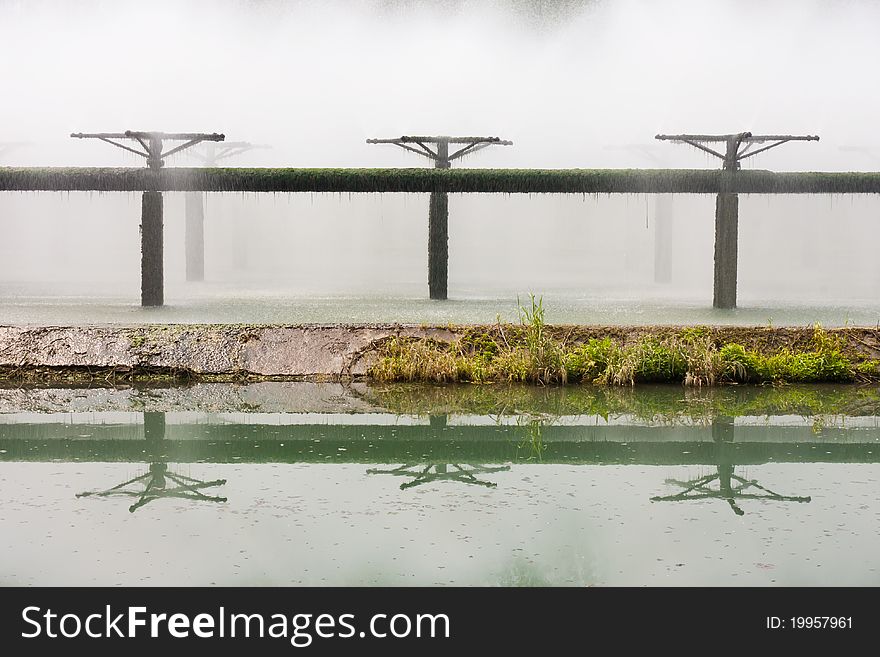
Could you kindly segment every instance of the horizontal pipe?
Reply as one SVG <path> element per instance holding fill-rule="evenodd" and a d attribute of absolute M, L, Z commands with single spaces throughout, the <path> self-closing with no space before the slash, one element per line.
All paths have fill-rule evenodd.
<path fill-rule="evenodd" d="M 367 139 L 365 143 L 372 144 L 409 143 L 415 143 L 419 142 L 435 144 L 442 141 L 452 144 L 485 143 L 505 145 L 513 145 L 513 141 L 503 140 L 497 137 L 454 137 L 432 136 L 403 136 L 395 138 Z"/>
<path fill-rule="evenodd" d="M 583 194 L 606 193 L 663 193 L 820 194 L 880 194 L 880 172 L 773 172 L 761 170 L 740 171 L 668 169 L 445 169 L 423 168 L 388 169 L 222 168 L 169 168 L 156 171 L 138 168 L 8 168 L 0 168 L 0 191 L 149 191 L 260 192 L 388 192 L 429 193 L 440 187 L 451 193 L 562 193 Z"/>
<path fill-rule="evenodd" d="M 743 142 L 780 141 L 819 141 L 821 137 L 814 135 L 754 135 L 748 131 L 743 133 L 739 133 L 719 135 L 703 135 L 691 134 L 669 135 L 656 135 L 655 139 L 659 140 L 674 141 L 680 141 L 725 142 L 729 139 L 734 138 L 741 138 Z"/>
<path fill-rule="evenodd" d="M 225 135 L 217 133 L 174 133 L 139 131 L 126 131 L 119 133 L 71 133 L 69 137 L 76 138 L 115 138 L 119 139 L 128 138 L 134 138 L 149 139 L 153 137 L 165 140 L 186 140 L 201 139 L 207 141 L 225 141 Z"/>

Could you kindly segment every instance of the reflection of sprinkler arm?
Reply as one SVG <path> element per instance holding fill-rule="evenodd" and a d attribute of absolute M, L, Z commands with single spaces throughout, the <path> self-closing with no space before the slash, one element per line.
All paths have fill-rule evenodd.
<path fill-rule="evenodd" d="M 180 474 L 169 472 L 163 447 L 165 443 L 165 414 L 161 412 L 144 412 L 144 438 L 150 463 L 149 472 L 102 491 L 80 492 L 76 497 L 86 497 L 90 496 L 105 497 L 118 495 L 139 498 L 128 509 L 132 513 L 139 508 L 156 499 L 167 497 L 217 502 L 226 502 L 228 498 L 203 494 L 200 489 L 224 485 L 227 480 L 221 479 L 205 482 Z M 126 490 L 126 487 L 138 483 L 144 484 L 143 490 Z M 167 480 L 177 485 L 168 489 Z"/>
<path fill-rule="evenodd" d="M 117 495 L 121 496 L 138 497 L 137 501 L 128 508 L 132 512 L 152 501 L 164 497 L 172 497 L 217 502 L 227 502 L 227 497 L 211 496 L 203 494 L 200 489 L 224 485 L 227 480 L 221 479 L 205 482 L 179 474 L 169 472 L 166 463 L 150 463 L 150 472 L 134 478 L 103 491 L 89 491 L 76 494 L 76 498 L 89 496 L 104 497 Z M 143 491 L 124 489 L 134 483 L 145 483 Z M 166 487 L 166 480 L 170 480 L 178 486 L 170 488 Z"/>
<path fill-rule="evenodd" d="M 412 481 L 405 482 L 400 485 L 401 491 L 409 488 L 434 481 L 457 481 L 461 483 L 484 486 L 492 489 L 498 485 L 493 482 L 483 481 L 476 478 L 474 474 L 490 474 L 510 470 L 510 466 L 497 466 L 493 467 L 480 465 L 438 464 L 405 464 L 389 470 L 368 469 L 366 474 L 388 474 L 396 476 L 404 476 L 413 477 Z M 412 470 L 420 467 L 422 470 Z M 450 471 L 450 467 L 455 469 Z M 434 472 L 430 472 L 433 467 Z"/>
<path fill-rule="evenodd" d="M 811 496 L 784 496 L 758 484 L 755 480 L 748 480 L 733 473 L 734 465 L 719 465 L 717 474 L 704 476 L 690 481 L 681 481 L 673 479 L 667 479 L 664 483 L 676 485 L 685 489 L 680 492 L 672 495 L 651 497 L 651 501 L 678 501 L 699 499 L 718 498 L 726 500 L 736 515 L 744 515 L 744 511 L 736 504 L 736 499 L 767 499 L 777 501 L 785 501 L 803 503 L 811 502 Z M 765 494 L 743 492 L 754 487 Z M 716 479 L 720 482 L 717 490 L 709 486 Z M 738 482 L 735 486 L 732 481 Z"/>

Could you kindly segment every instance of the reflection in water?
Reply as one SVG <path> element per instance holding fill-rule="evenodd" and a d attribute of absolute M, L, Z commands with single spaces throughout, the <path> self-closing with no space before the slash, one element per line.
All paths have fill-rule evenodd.
<path fill-rule="evenodd" d="M 880 477 L 880 393 L 851 388 L 848 392 L 791 387 L 769 404 L 748 396 L 769 391 L 716 391 L 723 397 L 710 405 L 682 397 L 681 388 L 623 391 L 603 404 L 589 402 L 590 389 L 548 391 L 548 403 L 530 403 L 533 389 L 462 388 L 457 399 L 435 396 L 449 388 L 429 388 L 426 400 L 413 399 L 413 388 L 387 387 L 413 402 L 397 411 L 346 397 L 338 387 L 271 383 L 243 386 L 202 386 L 154 391 L 138 396 L 107 390 L 0 391 L 0 490 L 6 491 L 0 515 L 0 585 L 482 585 L 880 585 L 878 481 Z M 106 505 L 75 499 L 76 491 L 83 496 L 125 496 L 133 511 L 161 497 L 176 498 L 137 514 L 106 513 Z M 227 475 L 236 487 L 228 502 L 215 496 Z M 816 412 L 827 418 L 820 433 L 813 429 Z M 205 481 L 175 473 L 193 467 Z M 652 503 L 701 499 L 696 505 Z M 728 506 L 743 519 L 732 527 Z M 681 476 L 680 468 L 701 469 Z"/>
<path fill-rule="evenodd" d="M 517 417 L 517 425 L 526 429 L 527 433 L 527 437 L 523 439 L 519 446 L 519 450 L 524 450 L 529 452 L 528 460 L 534 459 L 541 461 L 546 448 L 543 437 L 544 427 L 552 423 L 552 417 L 543 414 L 541 415 L 525 415 Z"/>
<path fill-rule="evenodd" d="M 676 501 L 711 498 L 718 498 L 726 500 L 736 515 L 743 515 L 744 511 L 736 504 L 736 498 L 749 499 L 770 499 L 776 501 L 810 502 L 812 497 L 784 496 L 776 493 L 760 485 L 754 480 L 748 480 L 733 474 L 734 466 L 726 465 L 719 465 L 717 474 L 703 477 L 685 482 L 673 479 L 667 479 L 665 483 L 677 485 L 685 489 L 681 492 L 673 495 L 652 497 L 651 501 Z M 754 488 L 764 492 L 764 494 L 743 492 L 750 488 Z M 713 489 L 710 484 L 715 480 L 719 480 L 719 489 Z M 733 480 L 739 485 L 732 485 Z"/>
<path fill-rule="evenodd" d="M 734 442 L 734 418 L 722 416 L 714 419 L 712 425 L 712 433 L 717 452 L 717 473 L 686 481 L 666 479 L 665 483 L 675 485 L 685 489 L 678 493 L 666 496 L 653 496 L 650 501 L 677 501 L 712 498 L 718 498 L 727 501 L 734 513 L 741 516 L 745 513 L 737 504 L 736 499 L 765 499 L 803 503 L 811 502 L 811 496 L 789 496 L 781 495 L 765 487 L 758 484 L 756 480 L 748 480 L 735 474 L 730 451 L 727 447 Z M 718 480 L 718 488 L 713 488 L 712 483 Z M 762 493 L 751 492 L 753 488 Z"/>
<path fill-rule="evenodd" d="M 451 463 L 407 463 L 391 469 L 370 468 L 365 472 L 369 474 L 387 474 L 397 476 L 411 477 L 412 481 L 406 481 L 399 486 L 401 490 L 436 481 L 450 481 L 495 488 L 497 483 L 477 479 L 475 475 L 496 473 L 509 470 L 510 466 L 492 466 Z M 448 425 L 448 415 L 432 414 L 429 418 L 429 428 L 427 432 L 433 439 L 439 439 Z"/>
<path fill-rule="evenodd" d="M 94 496 L 99 497 L 118 496 L 137 497 L 137 501 L 129 507 L 129 512 L 133 512 L 152 501 L 161 498 L 178 498 L 217 502 L 227 502 L 227 497 L 209 496 L 202 493 L 201 489 L 225 485 L 226 479 L 203 481 L 177 473 L 170 472 L 165 461 L 165 412 L 144 412 L 144 433 L 147 458 L 151 461 L 148 472 L 102 491 L 89 491 L 78 493 L 76 498 Z M 130 490 L 126 487 L 143 484 L 143 490 Z M 169 479 L 175 486 L 168 486 Z"/>
<path fill-rule="evenodd" d="M 510 470 L 510 466 L 491 466 L 463 464 L 405 464 L 392 469 L 382 470 L 373 468 L 366 470 L 367 474 L 386 474 L 400 476 L 412 477 L 411 481 L 404 482 L 400 486 L 401 490 L 436 481 L 452 481 L 483 486 L 490 488 L 496 488 L 496 483 L 477 479 L 474 475 L 496 473 Z"/>

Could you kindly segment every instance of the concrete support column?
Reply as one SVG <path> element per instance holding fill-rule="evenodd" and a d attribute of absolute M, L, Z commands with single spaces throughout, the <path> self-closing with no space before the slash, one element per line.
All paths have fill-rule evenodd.
<path fill-rule="evenodd" d="M 143 193 L 142 202 L 141 247 L 142 254 L 141 263 L 141 292 L 142 306 L 162 306 L 164 302 L 163 241 L 163 198 L 160 192 L 149 191 Z"/>
<path fill-rule="evenodd" d="M 717 195 L 716 204 L 715 228 L 714 275 L 714 286 L 713 307 L 723 309 L 734 309 L 737 304 L 737 270 L 738 248 L 738 194 L 722 193 Z"/>
<path fill-rule="evenodd" d="M 202 194 L 197 192 L 187 192 L 185 196 L 185 241 L 186 281 L 191 282 L 200 282 L 204 280 L 204 208 Z"/>
<path fill-rule="evenodd" d="M 429 294 L 431 299 L 442 300 L 447 299 L 448 273 L 448 194 L 444 191 L 431 192 L 429 206 L 428 271 Z"/>
<path fill-rule="evenodd" d="M 428 255 L 428 273 L 429 295 L 430 299 L 443 300 L 448 299 L 448 193 L 441 187 L 431 193 L 429 204 Z M 437 158 L 435 162 L 435 168 L 446 169 L 450 167 L 448 141 L 441 139 L 437 145 Z"/>

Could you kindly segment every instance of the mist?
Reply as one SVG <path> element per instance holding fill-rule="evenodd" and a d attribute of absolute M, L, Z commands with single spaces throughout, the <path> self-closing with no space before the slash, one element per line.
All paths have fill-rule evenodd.
<path fill-rule="evenodd" d="M 360 167 L 429 166 L 429 162 L 392 146 L 366 145 L 366 138 L 414 134 L 491 135 L 515 141 L 513 146 L 487 148 L 457 166 L 544 168 L 718 168 L 719 162 L 684 145 L 654 142 L 657 133 L 819 134 L 819 143 L 792 143 L 745 161 L 744 167 L 778 170 L 877 170 L 880 142 L 873 129 L 880 111 L 880 91 L 866 76 L 867 62 L 880 61 L 880 3 L 851 1 L 728 2 L 607 0 L 602 2 L 192 2 L 0 2 L 0 43 L 3 65 L 0 142 L 26 142 L 2 155 L 0 166 L 143 166 L 142 160 L 105 144 L 69 139 L 70 132 L 142 130 L 221 132 L 229 139 L 271 145 L 223 164 L 229 166 Z M 674 196 L 673 282 L 662 286 L 653 282 L 655 199 L 651 196 L 454 195 L 450 196 L 449 287 L 451 299 L 509 299 L 528 292 L 611 303 L 647 299 L 711 306 L 714 196 Z M 183 195 L 165 194 L 165 273 L 171 306 L 206 297 L 359 295 L 416 299 L 426 297 L 427 197 L 418 195 L 206 194 L 206 282 L 196 286 L 184 284 Z M 880 204 L 875 197 L 743 196 L 740 203 L 739 291 L 741 307 L 789 304 L 877 306 L 880 295 Z M 4 193 L 0 197 L 0 304 L 41 297 L 136 302 L 139 271 L 139 194 Z M 170 159 L 168 166 L 198 166 L 183 154 Z"/>

